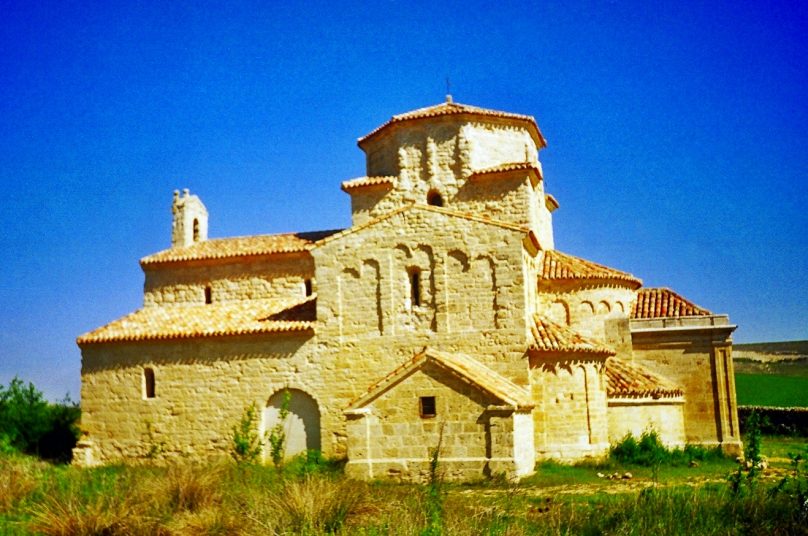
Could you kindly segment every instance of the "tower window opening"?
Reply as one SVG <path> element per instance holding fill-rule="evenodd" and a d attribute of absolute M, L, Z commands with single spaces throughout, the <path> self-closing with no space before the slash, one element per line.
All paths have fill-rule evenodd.
<path fill-rule="evenodd" d="M 436 398 L 433 396 L 425 396 L 419 398 L 419 413 L 422 418 L 432 418 L 436 417 Z"/>
<path fill-rule="evenodd" d="M 193 221 L 193 228 L 192 226 L 193 234 L 193 242 L 198 242 L 199 240 L 200 235 L 199 224 L 199 220 L 195 218 Z"/>
<path fill-rule="evenodd" d="M 155 376 L 154 371 L 151 367 L 147 367 L 143 369 L 143 395 L 145 399 L 152 399 L 156 397 L 155 388 Z"/>
<path fill-rule="evenodd" d="M 418 268 L 414 268 L 409 271 L 410 287 L 410 294 L 411 302 L 412 306 L 421 306 L 421 285 L 420 281 L 421 277 L 421 272 Z"/>
<path fill-rule="evenodd" d="M 204 290 L 205 305 L 206 304 L 211 304 L 212 302 L 212 290 L 210 286 L 206 286 Z"/>
<path fill-rule="evenodd" d="M 428 193 L 427 198 L 427 202 L 429 205 L 443 207 L 444 203 L 442 196 L 439 192 L 433 190 Z"/>
<path fill-rule="evenodd" d="M 313 292 L 313 287 L 312 280 L 310 279 L 306 279 L 304 283 L 305 289 L 305 296 L 307 297 L 312 296 Z"/>

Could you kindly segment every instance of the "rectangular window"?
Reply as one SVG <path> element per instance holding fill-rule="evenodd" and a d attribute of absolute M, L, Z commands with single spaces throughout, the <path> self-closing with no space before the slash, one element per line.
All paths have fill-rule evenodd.
<path fill-rule="evenodd" d="M 312 281 L 311 279 L 306 279 L 304 284 L 305 286 L 305 294 L 307 297 L 312 296 L 313 292 L 313 288 Z"/>
<path fill-rule="evenodd" d="M 416 269 L 412 269 L 410 273 L 411 293 L 411 302 L 413 306 L 421 306 L 421 299 L 420 270 Z"/>
<path fill-rule="evenodd" d="M 434 418 L 436 415 L 436 400 L 434 396 L 428 396 L 424 397 L 420 397 L 419 405 L 420 407 L 420 416 L 423 418 Z"/>
<path fill-rule="evenodd" d="M 206 304 L 211 304 L 212 302 L 212 290 L 210 286 L 206 286 L 204 290 L 205 305 Z"/>
<path fill-rule="evenodd" d="M 155 377 L 154 370 L 148 367 L 143 369 L 143 394 L 144 398 L 149 399 L 155 398 L 156 395 L 155 390 Z"/>

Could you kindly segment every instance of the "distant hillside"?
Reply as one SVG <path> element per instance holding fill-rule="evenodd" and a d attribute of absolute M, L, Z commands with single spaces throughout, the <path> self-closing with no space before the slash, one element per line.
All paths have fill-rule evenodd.
<path fill-rule="evenodd" d="M 738 344 L 733 344 L 733 355 L 736 374 L 759 374 L 808 377 L 808 341 L 792 341 Z"/>
<path fill-rule="evenodd" d="M 755 343 L 751 343 L 733 344 L 733 351 L 736 356 L 740 353 L 744 354 L 748 353 L 802 357 L 808 357 L 808 340 L 802 340 L 800 341 L 765 342 Z"/>

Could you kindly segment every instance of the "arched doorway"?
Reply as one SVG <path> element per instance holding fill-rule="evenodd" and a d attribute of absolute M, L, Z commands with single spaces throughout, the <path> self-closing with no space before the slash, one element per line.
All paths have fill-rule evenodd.
<path fill-rule="evenodd" d="M 317 402 L 309 395 L 303 391 L 296 389 L 285 389 L 276 392 L 270 397 L 264 410 L 263 418 L 264 430 L 269 434 L 279 421 L 281 408 L 284 402 L 285 392 L 289 392 L 288 414 L 283 425 L 286 440 L 285 445 L 285 459 L 310 450 L 321 450 L 320 414 Z M 265 457 L 270 458 L 269 447 L 265 451 Z"/>

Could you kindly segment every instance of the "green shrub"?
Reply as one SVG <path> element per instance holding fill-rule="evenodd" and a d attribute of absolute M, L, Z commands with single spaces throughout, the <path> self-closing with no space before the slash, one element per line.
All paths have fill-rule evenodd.
<path fill-rule="evenodd" d="M 237 463 L 256 463 L 259 459 L 261 452 L 261 444 L 257 428 L 258 418 L 256 405 L 253 403 L 246 408 L 238 424 L 233 427 L 233 432 L 231 450 L 231 455 Z"/>
<path fill-rule="evenodd" d="M 61 402 L 54 404 L 48 403 L 31 382 L 27 385 L 16 376 L 7 387 L 0 385 L 0 452 L 7 453 L 13 451 L 35 455 L 58 462 L 69 462 L 79 434 L 77 423 L 80 416 L 80 407 L 67 397 Z"/>
<path fill-rule="evenodd" d="M 310 449 L 304 453 L 298 454 L 285 464 L 283 472 L 286 476 L 299 479 L 313 474 L 337 476 L 341 473 L 346 460 L 325 458 L 319 450 Z"/>
<path fill-rule="evenodd" d="M 687 445 L 682 449 L 677 448 L 669 449 L 662 443 L 656 431 L 650 430 L 643 433 L 639 440 L 630 435 L 625 436 L 621 441 L 613 445 L 610 450 L 610 460 L 625 465 L 637 465 L 647 467 L 657 467 L 661 465 L 682 466 L 687 465 L 694 461 L 716 461 L 726 458 L 720 447 L 707 448 L 697 445 Z"/>

